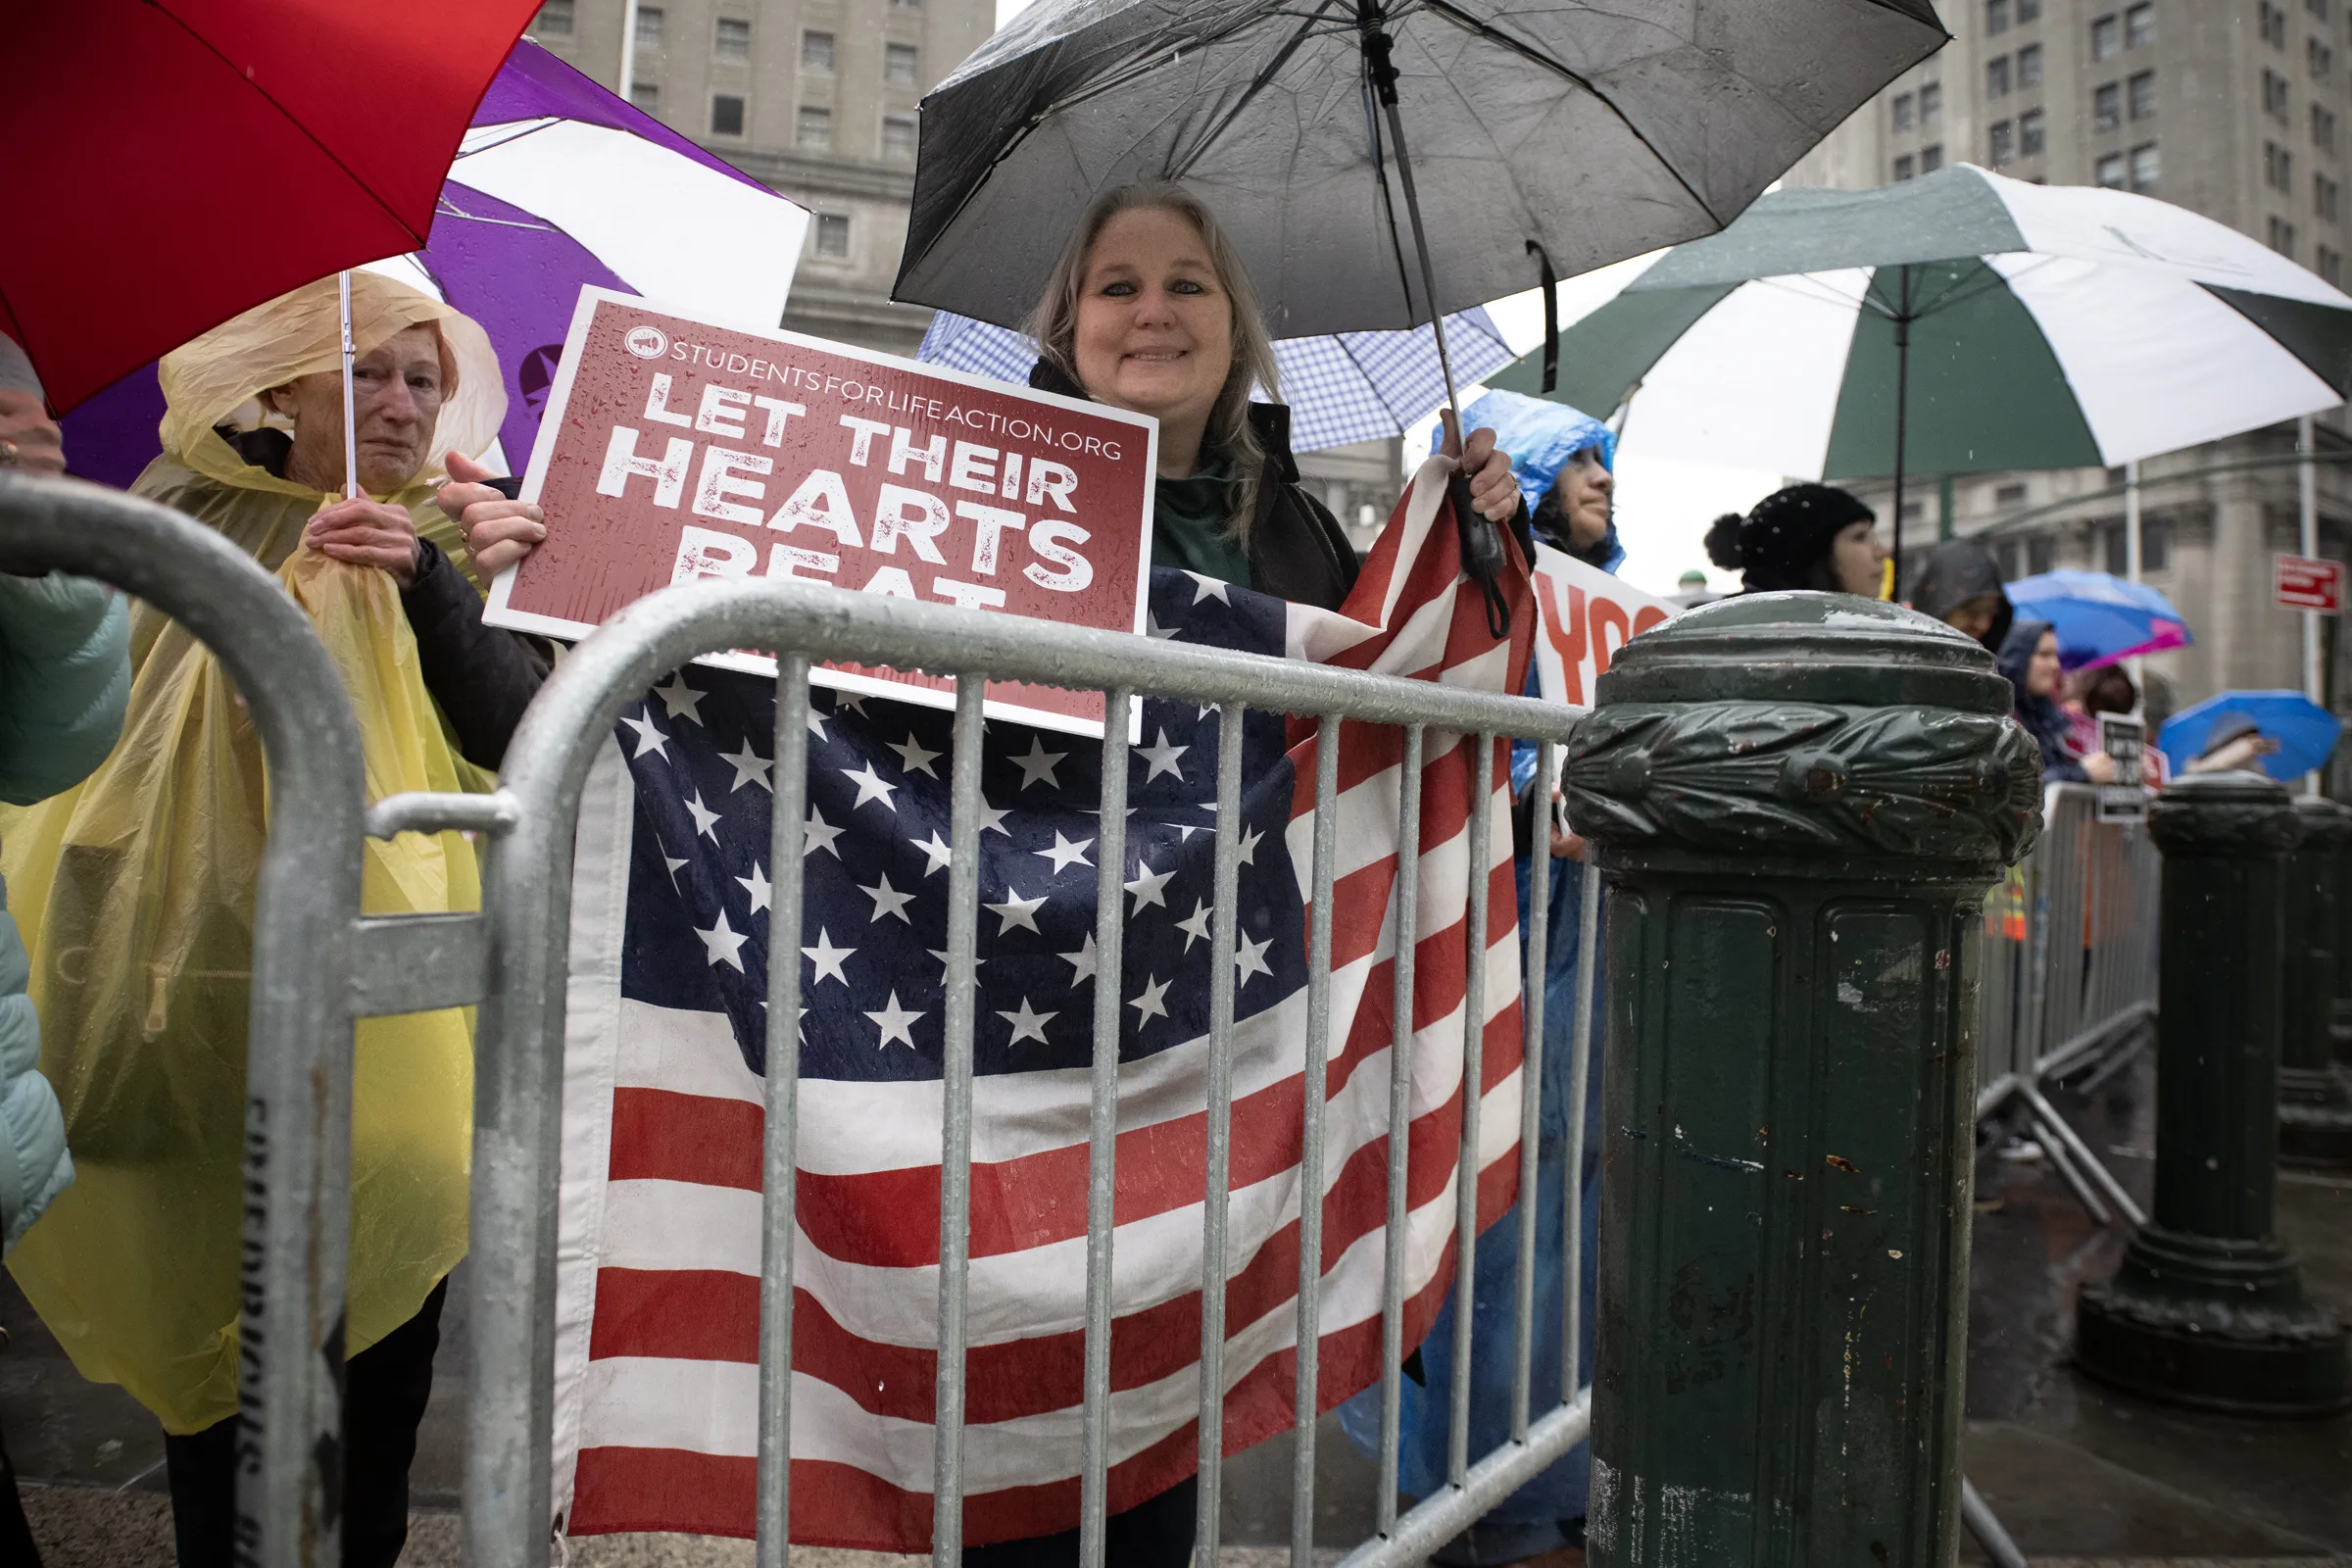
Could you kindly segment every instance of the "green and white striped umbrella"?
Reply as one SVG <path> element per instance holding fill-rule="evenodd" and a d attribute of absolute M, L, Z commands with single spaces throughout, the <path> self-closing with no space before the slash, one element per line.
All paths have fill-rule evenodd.
<path fill-rule="evenodd" d="M 1632 397 L 1628 432 L 1648 451 L 1816 478 L 2116 465 L 2338 406 L 2352 389 L 2352 298 L 2238 231 L 2156 199 L 2102 188 L 2038 186 L 1964 165 L 1875 190 L 1784 189 L 1764 195 L 1723 232 L 1673 248 L 1558 335 L 1558 400 L 1586 410 L 1611 411 Z M 1541 350 L 1487 384 L 1540 395 Z"/>

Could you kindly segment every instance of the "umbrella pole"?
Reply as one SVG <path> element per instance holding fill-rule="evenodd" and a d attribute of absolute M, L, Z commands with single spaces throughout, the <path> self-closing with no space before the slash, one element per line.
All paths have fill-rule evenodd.
<path fill-rule="evenodd" d="M 1890 556 L 1892 573 L 1890 599 L 1900 603 L 1902 573 L 1903 496 L 1906 465 L 1908 367 L 1912 314 L 1912 272 L 1907 263 L 1900 268 L 1900 303 L 1892 323 L 1897 354 L 1897 374 L 1892 502 L 1893 514 Z"/>
<path fill-rule="evenodd" d="M 346 270 L 339 273 L 340 340 L 343 406 L 343 431 L 346 462 L 346 499 L 355 499 L 361 494 L 356 458 L 356 423 L 354 390 L 355 348 L 352 331 L 351 273 Z"/>

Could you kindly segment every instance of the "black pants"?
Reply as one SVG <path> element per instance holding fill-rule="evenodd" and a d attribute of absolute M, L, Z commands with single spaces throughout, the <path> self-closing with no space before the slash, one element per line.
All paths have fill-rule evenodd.
<path fill-rule="evenodd" d="M 0 1448 L 0 1563 L 13 1568 L 39 1568 L 40 1560 L 22 1503 L 16 1483 L 15 1473 L 4 1448 Z"/>
<path fill-rule="evenodd" d="M 409 1470 L 415 1453 L 417 1429 L 429 1399 L 447 1280 L 430 1292 L 415 1317 L 346 1363 L 345 1454 L 342 1568 L 395 1568 L 408 1533 Z M 231 1568 L 235 1514 L 235 1447 L 237 1417 L 191 1435 L 165 1438 L 178 1568 Z"/>
<path fill-rule="evenodd" d="M 1188 1568 L 1196 1541 L 1197 1478 L 1188 1478 L 1174 1488 L 1128 1510 L 1110 1516 L 1106 1522 L 1105 1562 L 1120 1568 Z M 1061 1568 L 1078 1563 L 1080 1533 L 1074 1530 L 1060 1534 L 965 1548 L 962 1559 L 964 1568 Z"/>

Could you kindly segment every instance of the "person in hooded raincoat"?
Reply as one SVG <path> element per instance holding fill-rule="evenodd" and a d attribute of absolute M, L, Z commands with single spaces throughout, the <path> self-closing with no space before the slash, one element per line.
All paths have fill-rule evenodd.
<path fill-rule="evenodd" d="M 1523 975 L 1540 973 L 1545 1001 L 1539 1152 L 1531 1408 L 1544 1410 L 1561 1385 L 1567 1139 L 1583 886 L 1583 841 L 1559 829 L 1549 806 L 1549 784 L 1537 778 L 1538 748 L 1519 741 L 1511 756 L 1521 942 L 1530 928 L 1533 854 L 1551 855 L 1547 950 L 1540 966 L 1523 951 Z M 1494 429 L 1497 448 L 1513 454 L 1512 472 L 1536 539 L 1599 569 L 1614 572 L 1626 558 L 1612 517 L 1614 436 L 1603 423 L 1559 403 L 1496 390 L 1464 410 L 1465 423 Z M 1590 1482 L 1590 1449 L 1580 1444 L 1442 1549 L 1432 1561 L 1448 1566 L 1568 1562 L 1581 1546 Z M 1514 1370 L 1519 1211 L 1515 1205 L 1487 1230 L 1475 1260 L 1470 1451 L 1474 1456 L 1508 1442 Z M 1408 1495 L 1431 1496 L 1446 1486 L 1455 1305 L 1449 1291 L 1403 1383 L 1398 1488 Z M 1580 1383 L 1590 1378 L 1594 1314 L 1601 1061 L 1596 1038 L 1588 1065 L 1581 1213 Z M 1378 1450 L 1380 1389 L 1375 1385 L 1341 1407 L 1342 1426 L 1369 1452 Z M 1539 695 L 1532 667 L 1526 695 Z"/>
<path fill-rule="evenodd" d="M 1909 601 L 1911 607 L 1954 626 L 1990 651 L 1999 651 L 2016 613 L 2004 588 L 1997 564 L 1982 544 L 1972 539 L 1953 539 L 1940 544 L 1928 558 L 1913 584 Z"/>
<path fill-rule="evenodd" d="M 2048 622 L 2024 617 L 2013 622 L 1997 654 L 1998 668 L 2013 686 L 2015 719 L 2034 737 L 2039 750 L 2044 782 L 2109 783 L 2114 777 L 2114 760 L 2101 751 L 2079 756 L 2072 747 L 2072 725 L 2059 701 L 2063 678 L 2057 634 Z"/>
<path fill-rule="evenodd" d="M 144 604 L 130 612 L 131 684 L 122 743 L 87 782 L 6 822 L 0 850 L 31 957 L 30 990 L 43 1019 L 42 1069 L 57 1086 L 79 1176 L 8 1260 L 12 1273 L 85 1377 L 123 1385 L 163 1421 L 181 1568 L 232 1561 L 237 1418 L 241 1156 L 254 888 L 268 819 L 259 736 L 217 661 L 183 628 Z M 200 520 L 280 577 L 341 672 L 359 727 L 370 798 L 405 789 L 482 788 L 502 740 L 466 744 L 485 688 L 514 710 L 534 680 L 514 640 L 482 628 L 459 524 L 435 503 L 448 469 L 476 480 L 506 407 L 500 372 L 482 329 L 442 303 L 365 271 L 352 276 L 358 479 L 366 494 L 346 500 L 339 315 L 334 280 L 294 291 L 224 323 L 161 361 L 163 451 L 133 489 Z M 473 1079 L 469 1013 L 454 1009 L 358 1022 L 354 1059 L 343 1563 L 392 1568 L 406 1539 L 408 1471 L 429 1389 L 447 1275 L 466 1250 Z M 478 907 L 472 847 L 451 832 L 368 842 L 363 860 L 363 909 L 380 914 Z"/>

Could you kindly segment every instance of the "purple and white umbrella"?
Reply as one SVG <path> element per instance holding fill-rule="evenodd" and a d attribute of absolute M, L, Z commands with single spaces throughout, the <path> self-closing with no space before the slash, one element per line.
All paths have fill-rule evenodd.
<path fill-rule="evenodd" d="M 1426 324 L 1412 329 L 1361 331 L 1277 340 L 1272 344 L 1284 400 L 1290 408 L 1293 450 L 1302 452 L 1398 435 L 1446 402 L 1446 391 L 1431 329 Z M 922 361 L 1024 385 L 1040 352 L 1034 340 L 1018 331 L 944 311 L 937 315 L 917 354 Z M 1483 306 L 1446 317 L 1446 328 L 1457 384 L 1467 386 L 1515 358 Z"/>
<path fill-rule="evenodd" d="M 507 382 L 510 408 L 499 438 L 507 466 L 517 470 L 529 453 L 580 286 L 588 283 L 632 292 L 704 319 L 751 330 L 773 330 L 780 321 L 809 219 L 807 211 L 690 142 L 526 39 L 516 45 L 478 107 L 444 186 L 425 249 L 371 266 L 472 316 L 488 333 Z M 76 474 L 125 487 L 158 452 L 163 399 L 151 365 L 82 404 L 64 420 L 67 450 Z"/>

